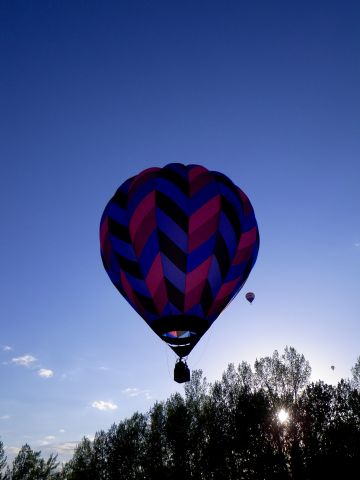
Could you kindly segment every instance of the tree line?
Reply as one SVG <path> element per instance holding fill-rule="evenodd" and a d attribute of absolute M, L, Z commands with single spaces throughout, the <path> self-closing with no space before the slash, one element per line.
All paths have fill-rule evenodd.
<path fill-rule="evenodd" d="M 320 381 L 309 383 L 311 369 L 308 361 L 292 347 L 286 347 L 282 355 L 275 351 L 273 355 L 256 360 L 253 369 L 246 361 L 238 365 L 230 364 L 220 380 L 210 383 L 203 376 L 201 370 L 193 370 L 190 382 L 184 386 L 184 395 L 176 393 L 165 401 L 155 403 L 147 413 L 135 412 L 131 417 L 111 426 L 109 430 L 97 432 L 93 441 L 85 437 L 78 444 L 70 461 L 60 468 L 55 454 L 45 460 L 27 444 L 23 446 L 11 465 L 7 465 L 3 446 L 0 441 L 0 480 L 221 480 L 317 480 L 321 478 L 345 478 L 349 480 L 359 478 L 360 464 L 360 356 L 352 371 L 352 380 L 342 380 L 335 386 Z M 288 420 L 279 418 L 280 408 L 288 413 Z"/>

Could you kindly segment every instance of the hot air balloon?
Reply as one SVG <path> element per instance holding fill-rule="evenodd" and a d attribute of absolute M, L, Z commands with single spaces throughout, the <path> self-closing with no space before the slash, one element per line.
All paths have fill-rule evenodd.
<path fill-rule="evenodd" d="M 158 336 L 169 345 L 179 358 L 175 366 L 174 379 L 180 383 L 189 380 L 190 374 L 185 359 L 204 334 L 245 283 L 256 260 L 259 247 L 259 233 L 253 209 L 248 197 L 227 176 L 215 171 L 210 171 L 199 165 L 187 165 L 173 163 L 161 168 L 156 167 L 147 169 L 125 181 L 106 205 L 100 224 L 101 255 L 104 267 L 112 282 L 118 290 Z"/>
<path fill-rule="evenodd" d="M 246 300 L 247 299 L 251 304 L 255 298 L 255 294 L 252 292 L 247 292 L 245 296 Z"/>
<path fill-rule="evenodd" d="M 334 372 L 335 367 L 333 364 L 331 367 L 331 368 Z"/>

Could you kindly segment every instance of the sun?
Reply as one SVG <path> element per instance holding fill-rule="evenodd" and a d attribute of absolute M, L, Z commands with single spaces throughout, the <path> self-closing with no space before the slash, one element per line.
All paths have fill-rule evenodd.
<path fill-rule="evenodd" d="M 281 423 L 286 423 L 288 421 L 289 417 L 289 413 L 284 409 L 280 409 L 277 414 L 278 419 L 280 422 Z"/>

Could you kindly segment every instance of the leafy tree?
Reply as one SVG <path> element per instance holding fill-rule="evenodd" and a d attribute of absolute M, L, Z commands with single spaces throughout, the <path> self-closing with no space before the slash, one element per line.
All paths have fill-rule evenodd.
<path fill-rule="evenodd" d="M 228 417 L 226 414 L 226 406 L 222 383 L 218 381 L 211 386 L 210 394 L 204 405 L 204 415 L 206 419 L 203 430 L 203 438 L 202 446 L 204 459 L 203 470 L 204 474 L 203 478 L 215 479 L 220 480 L 227 478 L 226 465 L 226 458 L 228 434 L 229 429 L 227 424 L 228 422 Z"/>
<path fill-rule="evenodd" d="M 51 454 L 46 462 L 41 456 L 41 451 L 33 451 L 28 444 L 25 444 L 20 450 L 14 460 L 12 465 L 11 480 L 52 480 L 58 476 L 56 472 L 59 464 L 57 461 L 57 455 Z"/>
<path fill-rule="evenodd" d="M 311 368 L 309 362 L 305 358 L 303 354 L 297 353 L 294 347 L 288 347 L 286 346 L 283 354 L 281 358 L 284 367 L 285 381 L 287 393 L 289 393 L 293 398 L 296 401 L 300 390 L 304 388 L 308 383 L 310 378 L 311 372 Z"/>
<path fill-rule="evenodd" d="M 95 436 L 92 447 L 92 453 L 93 461 L 94 475 L 97 480 L 109 480 L 108 463 L 108 439 L 106 434 L 103 430 L 95 434 Z"/>
<path fill-rule="evenodd" d="M 66 465 L 64 469 L 66 476 L 66 480 L 96 480 L 94 469 L 94 465 L 93 450 L 91 442 L 87 437 L 84 437 L 75 449 L 73 457 Z"/>
<path fill-rule="evenodd" d="M 6 457 L 4 449 L 3 443 L 0 439 L 0 480 L 5 480 L 6 478 L 5 474 L 6 464 Z"/>
<path fill-rule="evenodd" d="M 179 479 L 190 478 L 189 463 L 189 456 L 188 442 L 190 423 L 190 416 L 185 402 L 181 395 L 177 393 L 169 398 L 165 404 L 165 416 L 166 414 L 165 428 L 168 447 L 169 461 L 169 465 L 171 473 L 171 478 L 175 480 Z"/>
<path fill-rule="evenodd" d="M 355 389 L 360 390 L 360 357 L 359 355 L 355 364 L 352 368 L 351 370 L 352 374 L 352 384 Z"/>
<path fill-rule="evenodd" d="M 239 381 L 242 388 L 253 391 L 255 386 L 255 379 L 254 374 L 249 363 L 243 361 L 239 365 L 237 370 L 238 378 Z"/>
<path fill-rule="evenodd" d="M 143 478 L 145 469 L 146 448 L 145 446 L 146 438 L 147 416 L 137 412 L 130 418 L 120 422 L 118 426 L 113 425 L 108 434 L 108 445 L 109 451 L 108 466 L 109 476 L 110 480 L 116 480 L 120 478 L 123 480 L 129 480 Z"/>
<path fill-rule="evenodd" d="M 303 393 L 299 402 L 299 419 L 301 426 L 301 439 L 303 455 L 303 464 L 306 474 L 306 478 L 313 480 L 320 478 L 357 478 L 353 473 L 360 468 L 360 394 L 352 388 L 350 383 L 342 380 L 336 387 L 327 385 L 322 382 L 317 382 L 308 386 Z"/>
<path fill-rule="evenodd" d="M 188 458 L 187 460 L 189 473 L 193 479 L 201 478 L 203 470 L 203 466 L 206 461 L 203 450 L 203 444 L 206 440 L 204 434 L 204 427 L 209 420 L 204 413 L 204 406 L 208 397 L 209 385 L 207 381 L 203 376 L 201 369 L 193 371 L 189 382 L 185 384 L 185 400 L 188 422 L 188 433 L 187 437 L 188 445 Z"/>
<path fill-rule="evenodd" d="M 282 356 L 276 351 L 270 356 L 256 360 L 254 370 L 245 361 L 236 367 L 230 363 L 220 380 L 210 385 L 200 370 L 192 372 L 191 381 L 185 385 L 184 396 L 177 393 L 164 402 L 156 402 L 147 414 L 136 413 L 130 418 L 113 425 L 109 430 L 96 433 L 94 441 L 84 438 L 77 447 L 71 460 L 65 466 L 61 475 L 55 472 L 56 457 L 52 457 L 46 462 L 40 456 L 40 452 L 33 452 L 28 445 L 24 446 L 14 461 L 12 475 L 0 474 L 0 480 L 128 480 L 229 480 L 317 480 L 321 478 L 336 478 L 357 479 L 360 468 L 360 390 L 353 381 L 340 381 L 336 387 L 321 382 L 309 384 L 310 365 L 293 347 L 286 347 Z M 280 406 L 288 410 L 290 421 L 281 423 L 277 413 Z M 5 467 L 3 447 L 0 441 L 0 473 Z"/>
<path fill-rule="evenodd" d="M 265 389 L 273 399 L 278 398 L 285 400 L 296 400 L 300 390 L 304 388 L 309 381 L 311 370 L 309 363 L 302 354 L 298 354 L 293 347 L 286 347 L 281 357 L 276 349 L 271 357 L 266 357 L 255 360 L 255 381 L 258 387 Z"/>
<path fill-rule="evenodd" d="M 144 458 L 145 472 L 145 478 L 152 480 L 164 479 L 165 480 L 171 478 L 170 456 L 167 439 L 166 426 L 166 414 L 164 402 L 156 402 L 150 411 L 147 424 L 145 444 L 145 454 Z"/>

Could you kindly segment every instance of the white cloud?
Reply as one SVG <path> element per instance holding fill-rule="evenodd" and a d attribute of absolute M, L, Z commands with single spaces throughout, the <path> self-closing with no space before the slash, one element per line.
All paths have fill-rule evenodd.
<path fill-rule="evenodd" d="M 37 442 L 39 446 L 43 446 L 42 447 L 50 445 L 49 444 L 49 443 L 48 441 L 40 440 L 41 441 Z"/>
<path fill-rule="evenodd" d="M 16 364 L 19 365 L 29 367 L 32 363 L 36 361 L 36 358 L 31 355 L 24 355 L 24 356 L 13 358 L 12 358 L 11 362 Z"/>
<path fill-rule="evenodd" d="M 60 433 L 65 433 L 65 429 L 62 428 L 60 429 L 59 430 Z"/>
<path fill-rule="evenodd" d="M 360 242 L 355 242 L 354 245 L 355 247 L 359 248 L 360 246 Z"/>
<path fill-rule="evenodd" d="M 7 420 L 11 417 L 8 415 L 2 415 L 1 417 L 0 415 L 0 420 Z"/>
<path fill-rule="evenodd" d="M 10 446 L 6 446 L 5 449 L 8 454 L 18 454 L 20 450 L 20 448 L 18 447 Z"/>
<path fill-rule="evenodd" d="M 53 377 L 54 373 L 51 369 L 48 369 L 42 368 L 38 370 L 38 375 L 41 377 L 45 378 L 49 378 Z"/>
<path fill-rule="evenodd" d="M 125 389 L 121 392 L 123 393 L 130 397 L 136 397 L 141 395 L 145 396 L 146 399 L 150 399 L 152 398 L 150 394 L 149 390 L 140 390 L 139 388 L 135 387 L 129 387 Z"/>
<path fill-rule="evenodd" d="M 54 441 L 56 437 L 52 435 L 47 435 L 49 436 L 45 436 L 44 439 L 41 440 L 37 443 L 42 446 L 46 446 L 52 443 L 53 439 Z"/>
<path fill-rule="evenodd" d="M 62 443 L 54 445 L 54 449 L 59 453 L 64 454 L 73 454 L 74 450 L 79 443 L 80 442 L 66 442 Z"/>
<path fill-rule="evenodd" d="M 139 395 L 140 394 L 140 390 L 137 388 L 135 388 L 129 387 L 125 389 L 121 392 L 131 397 L 134 397 Z"/>
<path fill-rule="evenodd" d="M 106 402 L 106 401 L 101 400 L 99 401 L 94 401 L 91 405 L 92 407 L 102 411 L 109 410 L 115 410 L 119 407 L 118 406 L 110 401 Z"/>
<path fill-rule="evenodd" d="M 12 351 L 12 347 L 8 345 L 4 345 L 3 347 L 3 351 L 7 352 L 8 351 Z"/>
<path fill-rule="evenodd" d="M 45 447 L 52 444 L 56 437 L 53 435 L 45 435 L 47 436 L 37 442 L 39 446 Z"/>

